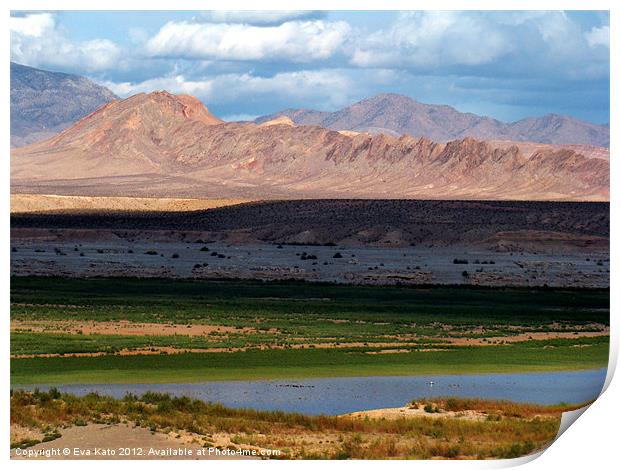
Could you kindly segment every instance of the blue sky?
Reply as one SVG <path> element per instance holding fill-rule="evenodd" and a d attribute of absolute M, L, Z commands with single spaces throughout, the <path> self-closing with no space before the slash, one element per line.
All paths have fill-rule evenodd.
<path fill-rule="evenodd" d="M 250 118 L 289 107 L 333 110 L 382 92 L 402 93 L 422 102 L 451 105 L 458 109 L 510 121 L 549 113 L 566 114 L 597 123 L 609 122 L 609 13 L 592 11 L 416 12 L 294 11 L 130 12 L 65 11 L 61 12 L 13 12 L 11 20 L 11 60 L 27 65 L 88 76 L 123 97 L 139 92 L 165 89 L 174 93 L 188 93 L 199 97 L 215 114 L 226 119 Z"/>

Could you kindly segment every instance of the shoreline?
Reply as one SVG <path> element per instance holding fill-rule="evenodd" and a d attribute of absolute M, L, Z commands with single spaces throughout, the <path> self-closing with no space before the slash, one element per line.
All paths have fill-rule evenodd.
<path fill-rule="evenodd" d="M 52 390 L 48 392 L 15 392 L 11 397 L 11 412 L 17 417 L 11 427 L 11 448 L 28 449 L 34 457 L 47 457 L 38 450 L 61 448 L 80 448 L 84 450 L 95 447 L 114 448 L 131 446 L 143 452 L 151 447 L 175 447 L 185 454 L 184 447 L 230 450 L 250 449 L 279 450 L 275 458 L 293 459 L 405 458 L 513 458 L 546 446 L 556 437 L 562 412 L 583 407 L 584 403 L 541 405 L 505 401 L 455 398 L 417 399 L 407 402 L 398 409 L 369 409 L 370 416 L 349 415 L 313 416 L 299 413 L 236 409 L 187 397 L 174 397 L 168 394 L 149 393 L 119 399 L 101 395 L 77 396 Z M 475 437 L 475 446 L 464 444 L 461 438 L 463 431 Z M 376 446 L 377 439 L 391 441 L 390 446 Z M 441 434 L 437 433 L 436 418 L 442 418 Z M 158 457 L 169 458 L 172 454 L 157 452 Z M 71 458 L 71 453 L 59 454 L 60 459 Z M 101 418 L 101 411 L 106 411 L 106 418 Z M 106 456 L 116 458 L 112 452 Z"/>
<path fill-rule="evenodd" d="M 86 379 L 77 381 L 50 380 L 46 381 L 29 381 L 15 382 L 11 380 L 11 388 L 24 387 L 41 387 L 92 385 L 129 385 L 202 384 L 228 382 L 272 382 L 289 380 L 294 381 L 305 381 L 339 379 L 348 379 L 378 377 L 382 378 L 397 377 L 420 377 L 428 375 L 436 377 L 504 375 L 529 375 L 551 373 L 557 373 L 584 372 L 602 370 L 607 370 L 608 364 L 594 365 L 590 367 L 564 368 L 549 366 L 512 369 L 501 368 L 478 371 L 441 371 L 433 372 L 425 371 L 397 374 L 393 373 L 389 374 L 371 373 L 367 374 L 337 375 L 295 375 L 265 376 L 229 378 L 215 377 L 207 379 L 199 378 L 194 379 L 179 377 L 182 381 L 168 380 L 154 380 L 136 381 L 116 380 L 109 375 L 105 375 L 106 371 L 102 371 L 101 376 L 104 380 L 99 381 Z"/>

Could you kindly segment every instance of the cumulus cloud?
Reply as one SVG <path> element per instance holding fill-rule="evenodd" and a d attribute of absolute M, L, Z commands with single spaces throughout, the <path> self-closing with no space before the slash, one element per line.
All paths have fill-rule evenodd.
<path fill-rule="evenodd" d="M 201 16 L 208 22 L 213 23 L 239 23 L 255 25 L 276 25 L 295 20 L 303 20 L 316 19 L 325 16 L 324 12 L 307 10 L 264 10 L 260 11 L 242 10 L 231 10 L 227 11 L 221 10 L 203 12 Z"/>
<path fill-rule="evenodd" d="M 226 77 L 221 81 L 219 76 L 216 82 L 218 95 L 228 100 L 234 100 L 237 92 L 246 97 L 271 95 L 278 94 L 283 95 L 293 100 L 308 99 L 310 98 L 336 105 L 347 102 L 354 87 L 354 82 L 350 76 L 337 70 L 306 70 L 302 71 L 280 73 L 270 77 L 258 77 L 248 74 Z"/>
<path fill-rule="evenodd" d="M 208 97 L 212 94 L 213 88 L 213 80 L 188 80 L 182 75 L 172 75 L 168 76 L 155 78 L 135 83 L 129 82 L 119 82 L 105 81 L 101 83 L 119 96 L 126 97 L 139 93 L 149 93 L 155 90 L 165 90 L 177 94 L 189 94 L 203 97 Z"/>
<path fill-rule="evenodd" d="M 305 62 L 330 58 L 341 49 L 351 30 L 349 24 L 343 21 L 329 22 L 319 21 L 292 21 L 275 26 L 261 27 L 243 24 L 183 22 L 170 22 L 163 26 L 157 34 L 146 43 L 146 50 L 149 55 L 157 57 L 172 57 L 190 59 L 213 59 L 237 61 L 268 60 L 287 60 L 293 62 Z"/>
<path fill-rule="evenodd" d="M 552 70 L 559 74 L 574 76 L 591 73 L 594 69 L 605 74 L 605 67 L 583 66 L 595 62 L 608 63 L 608 57 L 592 55 L 591 46 L 608 44 L 608 27 L 594 28 L 589 32 L 582 31 L 581 26 L 563 12 L 484 12 L 470 11 L 458 12 L 424 11 L 403 13 L 389 28 L 377 31 L 356 44 L 350 59 L 352 65 L 362 67 L 399 67 L 444 73 L 457 67 L 466 68 L 468 74 L 487 76 L 494 73 L 504 74 L 509 67 L 514 74 L 548 73 Z"/>
<path fill-rule="evenodd" d="M 372 66 L 402 63 L 420 67 L 432 67 L 444 65 L 476 65 L 488 63 L 512 50 L 514 46 L 498 30 L 490 27 L 483 17 L 455 12 L 412 12 L 402 14 L 390 29 L 372 34 L 355 49 L 351 62 L 360 66 Z"/>
<path fill-rule="evenodd" d="M 112 41 L 108 39 L 96 39 L 79 42 L 71 42 L 57 23 L 54 15 L 50 13 L 34 13 L 10 18 L 11 46 L 11 60 L 27 65 L 38 67 L 51 67 L 72 68 L 77 71 L 92 72 L 106 70 L 117 65 L 121 52 L 120 48 Z"/>
<path fill-rule="evenodd" d="M 152 23 L 132 22 L 121 42 L 115 29 L 105 30 L 88 41 L 71 38 L 71 32 L 85 29 L 54 13 L 14 13 L 10 20 L 12 60 L 32 66 L 81 74 L 98 80 L 121 96 L 160 89 L 195 95 L 225 116 L 264 114 L 286 107 L 303 107 L 330 110 L 374 94 L 387 91 L 403 93 L 423 101 L 464 105 L 478 112 L 485 112 L 478 105 L 495 112 L 505 103 L 503 119 L 521 118 L 543 101 L 547 112 L 570 105 L 575 115 L 603 113 L 605 122 L 609 98 L 609 29 L 607 16 L 600 13 L 598 23 L 578 12 L 542 11 L 434 11 L 391 13 L 370 19 L 370 14 L 350 15 L 308 11 L 219 11 L 201 13 L 191 20 L 171 12 L 167 23 L 158 23 L 158 30 L 151 30 Z M 95 13 L 83 13 L 85 24 L 96 19 Z M 511 111 L 523 105 L 523 111 Z"/>
<path fill-rule="evenodd" d="M 586 34 L 586 38 L 588 43 L 591 47 L 600 46 L 604 46 L 609 49 L 610 41 L 610 30 L 609 26 L 602 26 L 600 27 L 594 27 Z"/>
<path fill-rule="evenodd" d="M 42 13 L 40 14 L 33 14 L 20 17 L 10 17 L 9 24 L 11 33 L 36 38 L 40 38 L 47 31 L 54 29 L 55 23 L 53 15 L 49 13 Z"/>
<path fill-rule="evenodd" d="M 356 74 L 350 70 L 328 69 L 326 70 L 306 70 L 280 73 L 267 77 L 256 76 L 249 73 L 218 75 L 197 80 L 193 80 L 181 75 L 172 75 L 136 83 L 125 82 L 117 83 L 108 81 L 101 83 L 120 96 L 125 97 L 142 92 L 150 92 L 154 90 L 165 90 L 177 94 L 189 94 L 197 96 L 208 105 L 212 104 L 241 103 L 247 100 L 255 102 L 263 100 L 271 100 L 275 97 L 290 103 L 297 103 L 312 100 L 314 107 L 329 108 L 345 105 L 350 102 L 354 93 L 358 93 L 364 87 L 356 86 Z M 379 75 L 378 80 L 385 80 L 387 72 Z M 365 83 L 370 83 L 374 80 L 366 76 Z"/>

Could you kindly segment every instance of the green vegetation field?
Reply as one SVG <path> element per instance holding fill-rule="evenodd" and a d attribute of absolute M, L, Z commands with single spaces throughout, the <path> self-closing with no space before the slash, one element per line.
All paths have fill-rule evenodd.
<path fill-rule="evenodd" d="M 608 357 L 609 290 L 531 289 L 503 289 L 460 287 L 362 287 L 293 283 L 268 283 L 245 281 L 207 281 L 127 279 L 13 278 L 11 284 L 11 379 L 13 384 L 124 382 L 163 382 L 261 378 L 503 372 L 588 369 L 606 366 Z M 86 322 L 94 322 L 173 325 L 179 329 L 166 335 L 151 331 L 144 335 L 114 334 L 86 334 L 79 329 Z M 224 329 L 192 337 L 182 329 L 194 325 L 209 325 Z M 152 354 L 119 355 L 134 350 L 148 351 Z M 476 345 L 457 343 L 464 339 L 477 339 Z M 87 354 L 102 354 L 96 357 L 68 357 Z"/>
<path fill-rule="evenodd" d="M 545 351 L 538 343 L 516 347 L 497 346 L 464 348 L 453 351 L 425 352 L 413 352 L 401 354 L 368 355 L 358 349 L 326 350 L 293 350 L 253 351 L 229 353 L 199 353 L 144 356 L 122 356 L 114 355 L 89 358 L 33 358 L 12 360 L 11 379 L 14 384 L 45 383 L 137 383 L 182 382 L 217 380 L 389 375 L 514 372 L 586 369 L 606 366 L 608 357 L 608 341 L 597 340 L 595 344 L 582 350 L 566 344 Z"/>

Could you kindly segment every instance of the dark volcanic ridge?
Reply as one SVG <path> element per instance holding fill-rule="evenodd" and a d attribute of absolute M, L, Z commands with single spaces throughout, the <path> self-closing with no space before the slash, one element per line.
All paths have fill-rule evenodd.
<path fill-rule="evenodd" d="M 565 249 L 609 249 L 609 203 L 505 202 L 382 200 L 298 200 L 249 203 L 203 211 L 170 213 L 108 212 L 73 212 L 37 214 L 11 214 L 11 229 L 46 228 L 61 235 L 64 230 L 112 230 L 120 239 L 142 231 L 159 231 L 177 239 L 192 241 L 197 237 L 234 243 L 273 243 L 310 245 L 381 246 L 388 247 L 411 246 L 478 245 L 501 251 L 544 249 L 548 246 L 561 246 Z"/>

